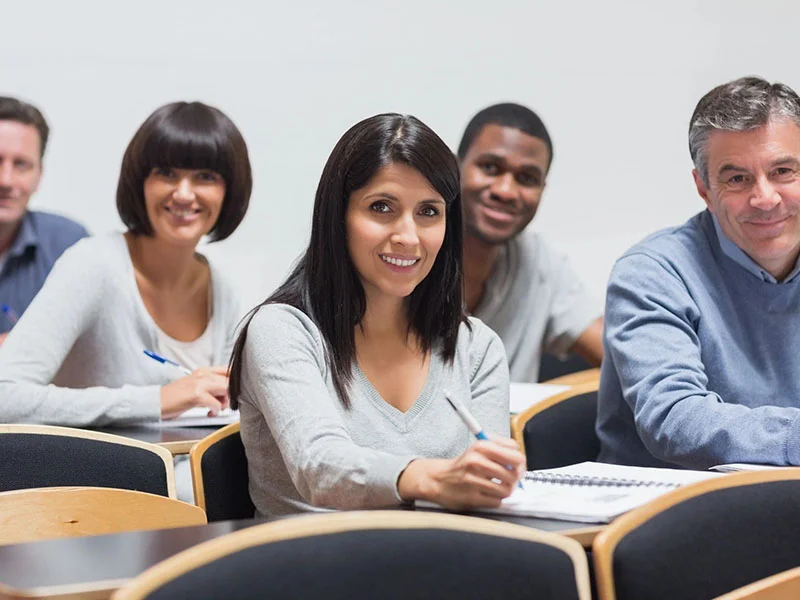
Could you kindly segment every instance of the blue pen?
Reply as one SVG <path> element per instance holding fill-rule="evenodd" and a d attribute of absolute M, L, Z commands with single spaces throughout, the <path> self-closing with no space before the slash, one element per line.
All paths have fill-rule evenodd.
<path fill-rule="evenodd" d="M 174 361 L 161 356 L 154 352 L 147 349 L 143 350 L 144 354 L 160 363 L 176 367 L 184 373 L 190 375 L 192 371 L 184 367 L 178 363 Z"/>
<path fill-rule="evenodd" d="M 466 407 L 459 403 L 458 404 L 454 402 L 445 394 L 445 398 L 465 424 L 473 435 L 479 440 L 489 440 L 489 439 L 478 422 L 471 414 Z M 524 489 L 520 481 L 517 485 L 519 489 Z M 512 471 L 512 468 L 509 464 L 506 468 Z"/>
<path fill-rule="evenodd" d="M 19 317 L 15 311 L 7 304 L 2 304 L 0 307 L 0 311 L 4 312 L 9 320 L 13 324 L 11 325 L 18 323 Z"/>

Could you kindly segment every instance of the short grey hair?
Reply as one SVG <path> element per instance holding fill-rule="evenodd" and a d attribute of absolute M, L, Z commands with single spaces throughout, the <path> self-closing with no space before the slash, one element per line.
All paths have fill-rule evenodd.
<path fill-rule="evenodd" d="M 709 186 L 707 146 L 710 134 L 713 130 L 744 131 L 755 129 L 765 125 L 772 119 L 788 119 L 794 121 L 800 128 L 800 98 L 793 89 L 782 83 L 771 83 L 759 77 L 744 77 L 716 87 L 706 94 L 698 103 L 691 118 L 688 137 L 690 154 L 696 169 L 703 182 Z"/>

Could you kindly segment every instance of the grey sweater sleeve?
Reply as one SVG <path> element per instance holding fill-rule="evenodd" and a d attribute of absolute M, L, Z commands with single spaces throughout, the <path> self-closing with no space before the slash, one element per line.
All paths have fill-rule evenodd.
<path fill-rule="evenodd" d="M 341 401 L 329 392 L 325 379 L 327 369 L 321 336 L 314 324 L 300 311 L 284 305 L 270 305 L 260 309 L 249 325 L 243 365 L 243 400 L 253 403 L 263 415 L 279 449 L 293 484 L 305 501 L 316 506 L 340 509 L 372 508 L 402 503 L 397 491 L 397 479 L 409 462 L 418 456 L 400 455 L 357 445 L 350 436 L 335 405 Z"/>
<path fill-rule="evenodd" d="M 93 387 L 82 389 L 56 387 L 50 384 L 76 342 L 87 330 L 99 311 L 115 309 L 104 302 L 106 279 L 101 260 L 108 260 L 107 256 L 97 256 L 92 247 L 79 243 L 65 252 L 57 262 L 39 293 L 0 348 L 0 422 L 43 423 L 73 426 L 103 425 L 111 423 L 124 423 L 158 419 L 160 415 L 160 386 L 140 386 L 126 385 L 120 388 Z M 120 319 L 120 327 L 126 327 L 124 319 Z"/>

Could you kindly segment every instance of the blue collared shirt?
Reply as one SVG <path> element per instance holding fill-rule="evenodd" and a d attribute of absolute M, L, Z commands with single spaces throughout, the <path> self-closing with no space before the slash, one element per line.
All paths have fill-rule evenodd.
<path fill-rule="evenodd" d="M 21 316 L 43 284 L 48 274 L 56 261 L 66 249 L 83 237 L 88 236 L 88 232 L 83 226 L 62 216 L 36 211 L 28 211 L 24 217 L 17 235 L 7 253 L 7 259 L 0 272 L 0 304 L 7 304 L 16 314 Z M 6 316 L 0 313 L 0 334 L 11 330 L 12 324 Z"/>
<path fill-rule="evenodd" d="M 715 215 L 712 214 L 712 219 L 719 241 L 721 249 L 725 255 L 738 264 L 746 270 L 765 282 L 776 284 L 781 283 L 787 283 L 793 280 L 800 272 L 800 256 L 791 272 L 780 282 L 751 258 L 747 254 L 725 235 Z"/>

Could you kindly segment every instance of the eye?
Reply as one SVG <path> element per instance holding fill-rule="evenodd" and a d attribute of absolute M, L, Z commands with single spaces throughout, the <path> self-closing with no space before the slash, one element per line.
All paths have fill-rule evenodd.
<path fill-rule="evenodd" d="M 439 216 L 441 214 L 441 210 L 438 206 L 434 205 L 426 205 L 420 208 L 420 215 L 431 218 Z"/>
<path fill-rule="evenodd" d="M 385 214 L 391 211 L 389 205 L 386 201 L 379 200 L 374 202 L 369 205 L 369 210 L 381 214 Z"/>
<path fill-rule="evenodd" d="M 213 171 L 207 171 L 199 171 L 195 176 L 197 180 L 205 182 L 216 182 L 220 180 L 221 176 L 217 173 Z"/>
<path fill-rule="evenodd" d="M 742 174 L 734 175 L 727 180 L 727 183 L 733 185 L 743 185 L 746 181 L 746 175 Z"/>
<path fill-rule="evenodd" d="M 782 181 L 790 180 L 794 178 L 795 172 L 793 168 L 787 167 L 777 167 L 773 172 L 773 177 Z"/>
<path fill-rule="evenodd" d="M 495 163 L 487 161 L 488 162 L 484 162 L 478 163 L 478 167 L 484 174 L 492 176 L 498 175 L 500 172 L 499 166 Z"/>
<path fill-rule="evenodd" d="M 540 179 L 537 174 L 522 172 L 517 174 L 516 179 L 519 184 L 526 187 L 532 187 L 540 185 Z"/>
<path fill-rule="evenodd" d="M 22 159 L 18 159 L 14 161 L 14 168 L 19 171 L 27 171 L 33 168 L 33 163 L 27 160 Z"/>
<path fill-rule="evenodd" d="M 156 166 L 151 170 L 151 174 L 156 176 L 163 177 L 170 177 L 174 176 L 174 172 L 170 167 L 164 167 Z"/>

